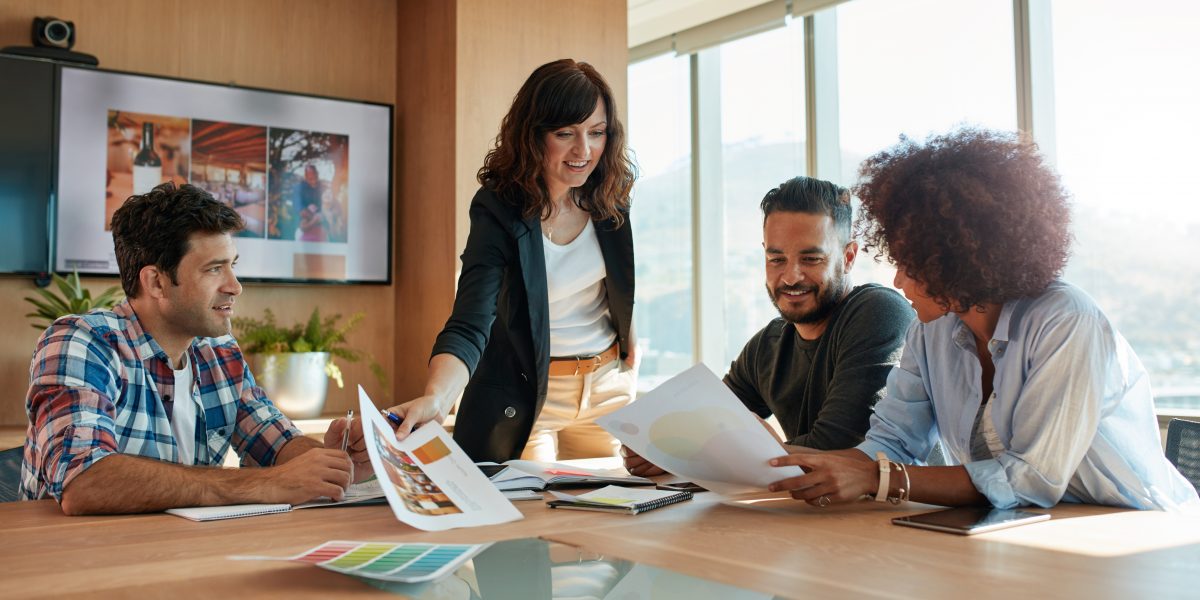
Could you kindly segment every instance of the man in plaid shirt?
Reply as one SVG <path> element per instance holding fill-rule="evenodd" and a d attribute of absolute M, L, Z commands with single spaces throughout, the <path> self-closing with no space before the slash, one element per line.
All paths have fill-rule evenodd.
<path fill-rule="evenodd" d="M 243 227 L 240 215 L 197 187 L 166 184 L 128 200 L 113 216 L 112 230 L 123 287 L 128 300 L 111 310 L 58 319 L 40 338 L 31 366 L 26 406 L 29 422 L 22 469 L 22 499 L 56 498 L 67 515 L 152 512 L 174 507 L 250 503 L 302 503 L 325 495 L 339 500 L 352 477 L 351 459 L 340 449 L 341 421 L 326 433 L 324 445 L 301 434 L 258 388 L 229 329 L 235 298 L 243 291 L 233 271 L 238 255 L 231 235 Z M 262 468 L 224 469 L 219 467 L 231 447 L 246 464 Z"/>

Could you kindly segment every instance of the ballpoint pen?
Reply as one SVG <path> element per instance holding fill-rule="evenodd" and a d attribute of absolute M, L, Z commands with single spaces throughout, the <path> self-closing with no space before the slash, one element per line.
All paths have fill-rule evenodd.
<path fill-rule="evenodd" d="M 402 424 L 402 419 L 396 414 L 386 410 L 380 410 L 381 414 L 391 423 L 393 427 L 398 427 Z"/>
<path fill-rule="evenodd" d="M 343 434 L 341 445 L 341 449 L 344 453 L 348 451 L 348 446 L 349 436 L 354 414 L 354 409 L 347 410 L 346 421 L 346 427 Z"/>
<path fill-rule="evenodd" d="M 343 436 L 341 446 L 341 451 L 348 453 L 348 446 L 349 436 L 352 424 L 354 413 L 354 409 L 348 409 L 346 417 L 346 426 L 343 432 Z M 354 472 L 353 459 L 351 462 L 351 484 L 354 480 Z"/>

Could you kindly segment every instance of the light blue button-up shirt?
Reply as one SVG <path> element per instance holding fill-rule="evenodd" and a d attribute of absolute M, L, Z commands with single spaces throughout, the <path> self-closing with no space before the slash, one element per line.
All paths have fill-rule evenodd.
<path fill-rule="evenodd" d="M 898 462 L 921 464 L 939 440 L 948 464 L 964 464 L 976 488 L 997 508 L 1027 505 L 1050 507 L 1061 501 L 1091 503 L 1149 509 L 1200 508 L 1196 491 L 1164 457 L 1147 373 L 1128 344 L 1086 292 L 1064 282 L 1054 282 L 1041 296 L 1006 302 L 989 345 L 995 369 L 990 417 L 1003 448 L 990 459 L 971 461 L 972 426 L 982 400 L 981 371 L 972 332 L 953 312 L 929 323 L 914 322 L 908 332 L 901 363 L 889 374 L 886 397 L 877 403 L 866 440 L 856 448 L 873 457 L 881 450 Z"/>

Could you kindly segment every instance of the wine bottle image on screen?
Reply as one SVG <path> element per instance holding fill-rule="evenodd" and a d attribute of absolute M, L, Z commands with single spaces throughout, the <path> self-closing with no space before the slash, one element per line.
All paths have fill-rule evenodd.
<path fill-rule="evenodd" d="M 154 150 L 154 131 L 152 123 L 146 121 L 143 125 L 141 148 L 133 162 L 133 194 L 143 194 L 150 191 L 162 181 L 162 160 Z"/>

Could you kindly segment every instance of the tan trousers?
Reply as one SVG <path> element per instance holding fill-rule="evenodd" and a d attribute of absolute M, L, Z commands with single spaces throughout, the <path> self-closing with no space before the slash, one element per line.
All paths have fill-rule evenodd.
<path fill-rule="evenodd" d="M 521 455 L 521 459 L 545 461 L 611 456 L 615 456 L 621 444 L 595 423 L 595 419 L 610 413 L 631 402 L 636 395 L 637 372 L 618 359 L 587 375 L 549 377 L 545 403 L 531 431 L 530 437 Z"/>

